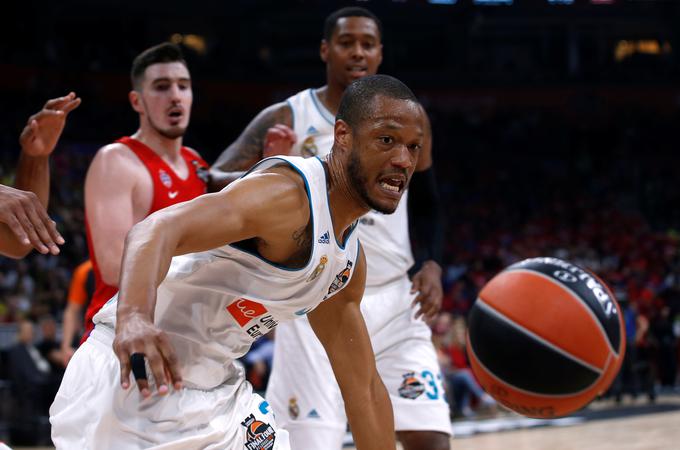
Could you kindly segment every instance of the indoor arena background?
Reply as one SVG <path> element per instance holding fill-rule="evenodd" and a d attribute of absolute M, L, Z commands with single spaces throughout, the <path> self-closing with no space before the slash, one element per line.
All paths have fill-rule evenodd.
<path fill-rule="evenodd" d="M 678 143 L 680 139 L 680 2 L 643 0 L 464 0 L 371 2 L 154 0 L 40 1 L 27 0 L 3 6 L 0 34 L 0 184 L 11 184 L 19 151 L 18 136 L 27 119 L 49 98 L 75 91 L 84 101 L 69 117 L 63 136 L 51 159 L 52 187 L 49 211 L 67 241 L 58 257 L 33 253 L 21 262 L 0 257 L 0 442 L 50 445 L 46 405 L 61 370 L 55 366 L 45 384 L 28 393 L 15 390 L 7 357 L 17 334 L 17 321 L 26 317 L 35 323 L 35 344 L 51 334 L 51 321 L 57 324 L 57 341 L 72 272 L 87 256 L 83 218 L 83 183 L 88 164 L 98 148 L 136 130 L 138 119 L 127 101 L 130 62 L 141 50 L 166 40 L 182 44 L 193 79 L 194 106 L 185 144 L 197 149 L 210 164 L 261 109 L 304 88 L 324 85 L 325 69 L 317 54 L 325 15 L 341 6 L 354 4 L 370 8 L 383 22 L 384 61 L 379 72 L 396 76 L 411 86 L 431 114 L 435 168 L 445 213 L 444 302 L 440 316 L 433 324 L 434 337 L 443 355 L 452 353 L 465 317 L 481 286 L 506 265 L 530 256 L 558 256 L 594 270 L 613 288 L 637 335 L 631 344 L 639 350 L 632 370 L 605 402 L 628 404 L 627 395 L 636 392 L 647 402 L 673 396 L 677 384 L 678 340 L 680 333 L 680 204 Z M 266 383 L 267 351 L 262 360 L 244 360 L 255 388 L 263 389 Z M 452 412 L 453 421 L 502 416 L 506 411 L 486 411 L 473 401 L 471 410 Z"/>

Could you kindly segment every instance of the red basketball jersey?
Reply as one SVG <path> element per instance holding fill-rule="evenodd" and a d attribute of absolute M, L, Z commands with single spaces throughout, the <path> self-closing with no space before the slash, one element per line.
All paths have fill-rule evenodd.
<path fill-rule="evenodd" d="M 115 142 L 121 143 L 131 149 L 142 162 L 148 171 L 153 183 L 153 196 L 151 206 L 147 216 L 154 212 L 174 204 L 190 200 L 202 194 L 206 193 L 208 177 L 208 164 L 198 155 L 185 147 L 181 148 L 180 152 L 189 169 L 188 177 L 183 181 L 164 160 L 146 145 L 130 137 L 123 137 Z M 89 225 L 86 220 L 86 229 L 87 243 L 95 277 L 95 291 L 86 311 L 85 320 L 85 331 L 82 341 L 86 339 L 93 327 L 92 318 L 106 302 L 118 292 L 118 288 L 105 283 L 102 278 L 95 255 Z"/>

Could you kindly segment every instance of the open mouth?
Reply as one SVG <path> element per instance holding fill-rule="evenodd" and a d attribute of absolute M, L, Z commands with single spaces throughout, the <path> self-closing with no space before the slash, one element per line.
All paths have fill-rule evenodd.
<path fill-rule="evenodd" d="M 395 193 L 397 194 L 403 191 L 406 184 L 406 178 L 400 175 L 390 175 L 381 178 L 378 180 L 381 188 L 389 192 Z"/>
<path fill-rule="evenodd" d="M 352 76 L 363 76 L 367 74 L 368 68 L 365 66 L 358 65 L 348 66 L 348 70 Z"/>
<path fill-rule="evenodd" d="M 168 116 L 172 121 L 176 121 L 180 120 L 183 116 L 183 109 L 178 107 L 172 107 L 168 112 Z"/>

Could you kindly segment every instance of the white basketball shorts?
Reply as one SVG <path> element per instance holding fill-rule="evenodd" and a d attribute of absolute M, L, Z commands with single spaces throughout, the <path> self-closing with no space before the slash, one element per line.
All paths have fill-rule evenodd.
<path fill-rule="evenodd" d="M 87 341 L 77 350 L 68 366 L 59 390 L 50 409 L 50 421 L 52 425 L 52 439 L 57 449 L 96 449 L 135 450 L 139 449 L 176 450 L 194 449 L 261 450 L 290 450 L 287 431 L 277 428 L 270 405 L 257 394 L 253 394 L 250 384 L 244 380 L 242 373 L 214 389 L 206 390 L 184 388 L 164 396 L 155 395 L 144 400 L 135 385 L 124 391 L 120 386 L 119 363 L 112 350 L 113 330 L 100 324 L 96 327 Z"/>
<path fill-rule="evenodd" d="M 415 296 L 410 293 L 411 282 L 405 275 L 402 279 L 377 289 L 367 289 L 361 305 L 375 354 L 378 371 L 389 393 L 393 407 L 396 431 L 434 431 L 451 434 L 451 425 L 440 371 L 429 327 L 420 319 L 413 319 L 416 309 L 410 306 Z M 276 415 L 277 423 L 289 432 L 291 447 L 296 450 L 341 449 L 347 421 L 341 394 L 325 352 L 306 318 L 279 324 L 276 331 L 274 361 L 266 396 Z"/>

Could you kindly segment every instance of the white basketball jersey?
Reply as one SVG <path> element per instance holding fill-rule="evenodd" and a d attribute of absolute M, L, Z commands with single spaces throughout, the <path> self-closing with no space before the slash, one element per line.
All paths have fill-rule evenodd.
<path fill-rule="evenodd" d="M 395 213 L 387 215 L 371 211 L 360 219 L 359 236 L 367 257 L 367 272 L 366 287 L 380 286 L 400 278 L 407 272 L 414 262 L 410 242 L 407 209 L 407 192 L 405 192 Z M 313 89 L 306 89 L 289 98 L 287 102 L 292 110 L 293 122 L 293 129 L 298 139 L 293 148 L 293 153 L 306 157 L 313 156 L 323 156 L 330 152 L 334 141 L 334 116 L 321 102 Z"/>
<path fill-rule="evenodd" d="M 154 323 L 168 334 L 179 357 L 184 381 L 187 386 L 202 389 L 210 389 L 222 383 L 235 373 L 232 362 L 246 353 L 254 341 L 275 327 L 279 322 L 294 319 L 305 315 L 323 301 L 337 294 L 350 280 L 357 262 L 359 247 L 355 223 L 348 232 L 343 244 L 336 241 L 328 200 L 326 173 L 322 162 L 318 158 L 276 157 L 264 160 L 252 168 L 250 173 L 268 168 L 278 164 L 290 164 L 304 179 L 309 200 L 313 233 L 312 251 L 308 263 L 301 269 L 286 268 L 270 262 L 236 244 L 227 245 L 208 251 L 173 257 L 167 276 L 158 288 Z M 115 326 L 117 295 L 94 318 L 94 323 Z"/>

